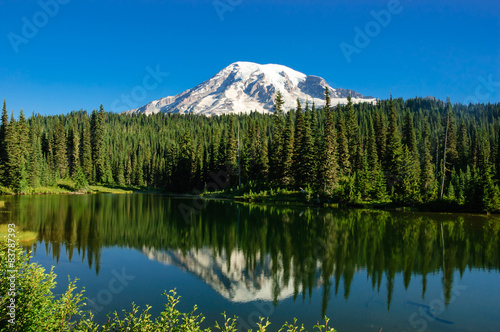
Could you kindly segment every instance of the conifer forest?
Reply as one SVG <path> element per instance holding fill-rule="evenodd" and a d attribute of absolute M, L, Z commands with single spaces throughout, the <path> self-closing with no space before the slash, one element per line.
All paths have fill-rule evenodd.
<path fill-rule="evenodd" d="M 17 118 L 8 112 L 4 100 L 0 131 L 0 190 L 4 192 L 29 193 L 40 187 L 55 186 L 60 179 L 72 179 L 76 188 L 84 190 L 88 184 L 95 184 L 154 188 L 170 193 L 199 193 L 214 190 L 249 192 L 275 191 L 279 189 L 308 192 L 319 202 L 346 204 L 385 203 L 404 206 L 424 206 L 455 211 L 494 212 L 499 206 L 500 154 L 500 104 L 454 104 L 430 98 L 380 100 L 377 104 L 353 104 L 350 99 L 346 105 L 330 106 L 330 99 L 326 90 L 324 107 L 298 101 L 295 109 L 285 110 L 280 92 L 276 97 L 273 114 L 252 113 L 244 115 L 201 116 L 172 114 L 132 115 L 109 113 L 103 107 L 90 113 L 82 110 L 59 116 L 42 116 L 34 113 L 28 117 L 21 110 Z M 226 173 L 224 185 L 217 188 L 210 184 L 213 174 Z"/>

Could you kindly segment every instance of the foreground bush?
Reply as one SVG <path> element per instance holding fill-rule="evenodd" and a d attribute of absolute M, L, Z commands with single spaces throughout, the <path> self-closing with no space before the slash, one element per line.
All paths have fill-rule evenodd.
<path fill-rule="evenodd" d="M 30 257 L 24 250 L 14 243 L 9 244 L 5 241 L 0 241 L 0 264 L 1 268 L 0 299 L 0 331 L 24 332 L 39 331 L 187 331 L 207 331 L 218 330 L 226 332 L 238 331 L 237 317 L 229 318 L 223 313 L 224 320 L 222 325 L 216 322 L 213 328 L 202 329 L 201 325 L 205 318 L 202 314 L 195 314 L 196 305 L 190 313 L 182 313 L 176 309 L 180 297 L 173 291 L 163 294 L 168 299 L 164 309 L 158 318 L 153 319 L 149 313 L 150 305 L 141 311 L 139 307 L 132 303 L 132 311 L 124 310 L 122 316 L 115 312 L 108 316 L 108 322 L 102 325 L 95 322 L 92 313 L 81 310 L 86 301 L 82 291 L 75 294 L 75 284 L 76 280 L 70 281 L 67 291 L 57 299 L 52 292 L 56 284 L 55 280 L 56 276 L 52 269 L 48 274 L 39 264 L 29 262 Z M 286 323 L 278 331 L 305 331 L 304 327 L 298 325 L 295 319 L 293 324 Z M 257 331 L 266 331 L 271 323 L 267 319 L 261 318 Z M 328 318 L 324 326 L 319 324 L 314 327 L 316 331 L 322 331 L 335 332 L 333 328 L 328 327 Z M 13 313 L 11 302 L 15 304 L 15 316 Z"/>

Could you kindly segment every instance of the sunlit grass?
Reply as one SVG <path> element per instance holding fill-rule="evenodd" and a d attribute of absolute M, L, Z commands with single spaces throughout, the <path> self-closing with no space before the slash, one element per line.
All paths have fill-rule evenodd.
<path fill-rule="evenodd" d="M 24 244 L 28 244 L 32 242 L 36 241 L 38 235 L 36 232 L 28 231 L 19 231 L 16 227 L 16 233 L 15 231 L 16 236 L 15 239 L 21 243 Z M 9 232 L 9 228 L 8 224 L 1 224 L 0 227 L 0 241 L 6 241 L 8 237 Z"/>
<path fill-rule="evenodd" d="M 92 192 L 97 193 L 104 193 L 123 194 L 129 194 L 133 193 L 133 190 L 127 190 L 120 188 L 109 187 L 101 186 L 89 186 L 89 190 Z"/>

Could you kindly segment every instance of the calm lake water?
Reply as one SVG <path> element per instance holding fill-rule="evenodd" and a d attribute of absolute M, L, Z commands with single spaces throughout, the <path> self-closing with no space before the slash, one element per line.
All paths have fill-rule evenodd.
<path fill-rule="evenodd" d="M 130 302 L 134 302 L 143 308 L 148 304 L 152 306 L 151 313 L 156 316 L 162 309 L 166 299 L 161 293 L 175 288 L 181 299 L 179 310 L 188 312 L 196 304 L 210 327 L 225 311 L 228 316 L 237 315 L 239 329 L 254 328 L 258 316 L 269 316 L 275 329 L 296 317 L 309 329 L 326 314 L 337 331 L 448 331 L 500 331 L 500 218 L 452 214 L 399 213 L 362 210 L 343 210 L 240 204 L 233 202 L 178 199 L 154 195 L 101 195 L 72 195 L 0 197 L 5 203 L 0 212 L 0 223 L 15 222 L 19 227 L 40 233 L 38 242 L 32 246 L 34 260 L 49 270 L 52 265 L 59 278 L 56 293 L 61 294 L 68 286 L 68 276 L 81 279 L 76 283 L 95 304 L 86 308 L 94 311 L 99 322 L 105 322 L 107 312 L 131 308 Z"/>

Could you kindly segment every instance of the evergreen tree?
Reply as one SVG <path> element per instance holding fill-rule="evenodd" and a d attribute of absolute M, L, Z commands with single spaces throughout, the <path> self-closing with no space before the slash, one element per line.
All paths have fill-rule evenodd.
<path fill-rule="evenodd" d="M 403 145 L 408 147 L 408 149 L 410 153 L 415 159 L 418 158 L 418 150 L 416 137 L 414 129 L 413 121 L 413 117 L 409 111 L 407 111 L 405 115 L 405 117 L 403 129 Z"/>
<path fill-rule="evenodd" d="M 423 137 L 423 141 L 421 145 L 421 153 L 422 157 L 421 162 L 421 172 L 420 177 L 421 189 L 422 197 L 424 201 L 428 201 L 432 200 L 436 198 L 436 184 L 434 164 L 432 161 L 431 150 L 431 144 L 429 139 L 430 133 L 429 123 L 430 122 L 426 121 Z"/>
<path fill-rule="evenodd" d="M 376 113 L 374 119 L 374 123 L 375 137 L 377 146 L 378 160 L 382 162 L 385 160 L 386 152 L 386 136 L 385 119 L 384 121 L 383 113 L 380 108 Z"/>
<path fill-rule="evenodd" d="M 447 135 L 448 135 L 447 139 L 446 150 L 446 161 L 447 167 L 451 171 L 457 164 L 458 159 L 457 142 L 455 131 L 455 124 L 453 110 L 451 103 L 449 98 L 447 98 L 447 112 L 449 120 Z"/>
<path fill-rule="evenodd" d="M 273 125 L 273 131 L 271 143 L 270 172 L 271 181 L 276 184 L 281 185 L 280 180 L 283 173 L 283 168 L 284 152 L 283 154 L 284 130 L 283 108 L 284 102 L 283 97 L 280 91 L 278 91 L 275 101 L 274 106 Z"/>
<path fill-rule="evenodd" d="M 348 102 L 346 106 L 346 113 L 347 117 L 346 121 L 347 129 L 347 137 L 348 141 L 349 155 L 351 158 L 350 163 L 351 161 L 351 166 L 354 165 L 353 161 L 356 153 L 358 151 L 359 141 L 359 132 L 358 117 L 355 110 L 353 106 L 352 100 L 350 92 L 347 98 Z"/>
<path fill-rule="evenodd" d="M 73 175 L 80 166 L 80 133 L 79 133 L 77 124 L 74 122 L 71 129 L 70 134 L 69 147 L 70 145 L 69 151 L 70 149 L 70 173 L 72 177 Z"/>
<path fill-rule="evenodd" d="M 387 132 L 386 154 L 385 163 L 385 167 L 388 171 L 397 176 L 399 173 L 401 166 L 403 154 L 403 149 L 402 147 L 400 134 L 397 122 L 397 117 L 394 102 L 391 94 L 390 103 L 390 107 L 389 124 Z"/>
<path fill-rule="evenodd" d="M 68 169 L 67 144 L 66 134 L 62 119 L 57 119 L 56 121 L 54 135 L 54 166 L 57 171 L 58 176 L 62 179 L 66 178 Z"/>
<path fill-rule="evenodd" d="M 259 162 L 258 167 L 260 171 L 260 178 L 264 183 L 267 182 L 269 171 L 269 167 L 268 146 L 268 139 L 265 131 L 262 131 L 261 136 L 261 145 L 260 143 L 261 149 L 260 147 Z"/>
<path fill-rule="evenodd" d="M 322 143 L 321 160 L 319 168 L 319 175 L 318 173 L 320 187 L 323 192 L 331 195 L 337 184 L 338 180 L 337 143 L 337 137 L 335 128 L 334 113 L 330 106 L 330 100 L 328 88 L 325 88 L 325 104 L 326 118 L 323 138 Z"/>
<path fill-rule="evenodd" d="M 300 144 L 301 152 L 300 154 L 301 160 L 300 164 L 301 168 L 299 172 L 299 177 L 302 181 L 303 185 L 309 186 L 313 186 L 316 182 L 315 173 L 316 168 L 315 142 L 314 137 L 312 133 L 311 122 L 312 120 L 311 115 L 311 111 L 308 110 L 305 114 L 304 121 L 304 131 L 302 137 L 302 143 Z"/>
<path fill-rule="evenodd" d="M 177 178 L 177 190 L 184 191 L 188 191 L 192 189 L 193 174 L 194 164 L 194 148 L 192 139 L 188 131 L 186 131 L 183 136 L 180 145 L 179 157 L 176 180 Z"/>
<path fill-rule="evenodd" d="M 346 131 L 344 119 L 341 109 L 340 105 L 337 105 L 337 127 L 338 149 L 338 160 L 340 173 L 343 175 L 349 175 L 351 172 L 351 167 L 349 151 L 348 142 L 346 134 Z"/>
<path fill-rule="evenodd" d="M 19 145 L 19 134 L 17 130 L 17 123 L 14 117 L 14 113 L 11 114 L 10 122 L 7 128 L 5 139 L 6 157 L 7 155 L 5 166 L 6 172 L 5 181 L 6 185 L 12 188 L 17 191 L 19 191 L 21 181 L 22 181 L 21 177 L 20 160 L 21 159 Z"/>
<path fill-rule="evenodd" d="M 458 155 L 458 166 L 460 170 L 465 170 L 468 164 L 469 160 L 470 151 L 469 138 L 465 121 L 462 121 L 459 126 L 458 133 L 457 151 Z"/>
<path fill-rule="evenodd" d="M 92 179 L 96 182 L 101 183 L 106 182 L 105 142 L 105 114 L 102 104 L 98 112 L 94 110 L 91 117 L 91 134 L 92 156 L 93 165 L 95 174 L 95 178 Z"/>
<path fill-rule="evenodd" d="M 39 187 L 41 184 L 42 172 L 44 167 L 43 166 L 44 159 L 43 156 L 40 131 L 39 122 L 38 118 L 33 114 L 29 133 L 29 137 L 31 149 L 31 153 L 29 154 L 28 163 L 29 163 L 28 172 L 29 185 L 33 188 Z"/>
<path fill-rule="evenodd" d="M 81 143 L 80 156 L 82 171 L 85 177 L 88 181 L 92 180 L 92 167 L 93 169 L 92 160 L 92 151 L 90 127 L 90 123 L 89 118 L 85 111 L 83 114 L 82 126 Z"/>
<path fill-rule="evenodd" d="M 294 150 L 295 139 L 294 135 L 294 131 L 293 112 L 289 111 L 286 116 L 286 125 L 284 133 L 283 162 L 283 172 L 281 181 L 283 185 L 288 186 L 292 185 L 294 182 L 293 170 Z"/>
<path fill-rule="evenodd" d="M 4 99 L 2 111 L 1 123 L 0 128 L 0 185 L 6 185 L 9 183 L 5 177 L 6 173 L 6 165 L 8 161 L 7 150 L 7 143 L 6 138 L 7 134 L 7 130 L 9 122 L 5 99 Z"/>

